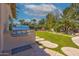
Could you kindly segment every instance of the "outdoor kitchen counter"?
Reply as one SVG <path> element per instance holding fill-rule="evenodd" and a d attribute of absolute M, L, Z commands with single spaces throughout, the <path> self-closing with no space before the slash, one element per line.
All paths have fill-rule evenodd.
<path fill-rule="evenodd" d="M 35 33 L 32 29 L 29 33 L 23 36 L 12 37 L 10 33 L 4 33 L 4 43 L 3 41 L 4 45 L 4 48 L 2 49 L 7 50 L 18 47 L 25 45 L 31 44 L 35 42 Z"/>

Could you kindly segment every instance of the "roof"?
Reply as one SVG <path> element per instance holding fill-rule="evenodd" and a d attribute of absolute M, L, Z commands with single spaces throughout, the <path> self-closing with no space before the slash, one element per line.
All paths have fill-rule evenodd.
<path fill-rule="evenodd" d="M 11 29 L 16 30 L 30 30 L 29 26 L 25 25 L 20 25 L 16 26 L 12 26 L 14 27 Z"/>

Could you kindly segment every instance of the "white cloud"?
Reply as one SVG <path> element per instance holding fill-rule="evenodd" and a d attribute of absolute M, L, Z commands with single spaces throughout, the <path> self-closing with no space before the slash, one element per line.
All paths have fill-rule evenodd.
<path fill-rule="evenodd" d="M 38 5 L 32 4 L 29 5 L 25 4 L 25 7 L 36 11 L 36 10 L 39 11 L 47 11 L 48 12 L 54 10 L 52 9 L 56 9 L 56 7 L 52 4 L 42 4 Z"/>
<path fill-rule="evenodd" d="M 25 7 L 28 8 L 33 8 L 37 6 L 32 4 L 29 5 L 25 4 Z"/>
<path fill-rule="evenodd" d="M 34 11 L 30 12 L 26 11 L 25 13 L 29 15 L 36 16 L 44 16 L 48 14 L 49 13 L 38 12 L 34 13 Z"/>
<path fill-rule="evenodd" d="M 56 7 L 52 4 L 42 4 L 38 5 L 32 4 L 25 4 L 26 11 L 25 12 L 26 14 L 34 16 L 45 16 L 50 12 L 54 13 L 57 8 L 58 7 Z M 28 9 L 30 10 L 27 10 Z M 59 11 L 60 11 L 60 10 L 59 9 Z"/>

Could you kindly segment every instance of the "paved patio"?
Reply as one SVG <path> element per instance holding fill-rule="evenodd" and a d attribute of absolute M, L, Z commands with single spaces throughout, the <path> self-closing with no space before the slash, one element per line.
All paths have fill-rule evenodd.
<path fill-rule="evenodd" d="M 25 51 L 20 52 L 14 55 L 17 56 L 19 55 L 20 56 L 64 56 L 64 55 L 60 53 L 50 49 L 46 48 L 45 49 L 42 47 L 41 47 L 37 44 L 32 44 L 32 48 Z"/>
<path fill-rule="evenodd" d="M 43 48 L 40 48 L 38 44 L 32 44 L 32 48 L 18 53 L 13 55 L 16 56 L 51 56 L 49 54 L 45 52 Z"/>

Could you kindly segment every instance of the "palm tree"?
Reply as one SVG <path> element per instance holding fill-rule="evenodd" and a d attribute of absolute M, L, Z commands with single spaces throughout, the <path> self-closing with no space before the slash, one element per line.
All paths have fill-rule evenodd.
<path fill-rule="evenodd" d="M 79 23 L 77 23 L 75 22 L 79 15 L 79 4 L 71 4 L 71 6 L 67 8 L 63 11 L 63 15 L 64 14 L 62 19 L 59 25 L 62 25 L 58 27 L 61 29 L 63 29 L 64 32 L 68 34 L 70 30 L 71 31 L 74 32 L 75 29 L 79 27 L 78 26 Z"/>

